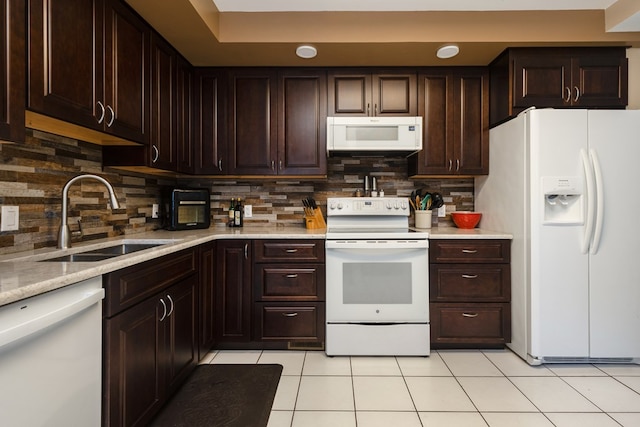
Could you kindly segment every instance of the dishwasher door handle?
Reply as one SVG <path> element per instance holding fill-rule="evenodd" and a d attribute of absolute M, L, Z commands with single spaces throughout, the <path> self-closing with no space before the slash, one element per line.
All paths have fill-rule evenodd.
<path fill-rule="evenodd" d="M 0 348 L 29 336 L 40 331 L 48 328 L 80 312 L 97 303 L 103 299 L 105 295 L 104 289 L 99 289 L 89 294 L 85 294 L 83 298 L 79 299 L 55 309 L 44 315 L 39 316 L 4 330 L 0 329 Z"/>

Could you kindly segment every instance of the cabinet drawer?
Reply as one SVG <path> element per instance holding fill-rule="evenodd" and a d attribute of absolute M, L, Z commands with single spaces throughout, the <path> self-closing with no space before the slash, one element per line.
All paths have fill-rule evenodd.
<path fill-rule="evenodd" d="M 510 263 L 510 240 L 486 240 L 482 239 L 472 240 L 430 240 L 430 263 Z"/>
<path fill-rule="evenodd" d="M 197 272 L 195 250 L 189 249 L 152 260 L 116 271 L 103 276 L 103 284 L 106 294 L 104 302 L 104 316 L 109 317 L 145 299 L 159 291 Z"/>
<path fill-rule="evenodd" d="M 271 301 L 276 300 L 280 301 L 285 300 L 304 300 L 308 301 L 324 299 L 325 268 L 323 264 L 295 264 L 291 265 L 269 264 L 257 264 L 254 269 L 254 292 L 256 300 Z"/>
<path fill-rule="evenodd" d="M 434 348 L 460 347 L 479 346 L 501 346 L 510 341 L 510 307 L 508 303 L 461 304 L 431 303 L 430 308 L 431 334 L 431 343 Z"/>
<path fill-rule="evenodd" d="M 510 264 L 432 264 L 430 268 L 430 302 L 465 301 L 474 302 L 478 301 L 497 302 L 510 302 Z"/>
<path fill-rule="evenodd" d="M 255 240 L 254 245 L 254 260 L 257 262 L 290 262 L 294 261 L 323 262 L 325 256 L 324 240 L 288 240 Z"/>
<path fill-rule="evenodd" d="M 324 303 L 279 304 L 257 303 L 255 306 L 255 339 L 265 341 L 292 340 L 301 341 L 324 341 L 324 324 L 325 320 L 324 311 Z"/>

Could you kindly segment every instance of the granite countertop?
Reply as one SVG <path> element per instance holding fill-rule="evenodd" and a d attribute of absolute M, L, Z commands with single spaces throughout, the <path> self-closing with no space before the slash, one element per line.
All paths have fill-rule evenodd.
<path fill-rule="evenodd" d="M 70 249 L 45 248 L 0 256 L 0 306 L 14 302 L 91 278 L 218 239 L 265 239 L 272 238 L 305 239 L 325 239 L 325 229 L 308 230 L 303 227 L 281 227 L 247 226 L 237 229 L 214 226 L 204 230 L 172 231 L 161 230 L 76 244 Z M 121 243 L 142 243 L 162 243 L 160 246 L 96 262 L 37 262 L 43 259 L 111 246 Z M 436 227 L 420 231 L 429 233 L 429 239 L 497 239 L 512 238 L 510 234 L 488 231 L 480 229 L 464 230 L 451 227 Z"/>

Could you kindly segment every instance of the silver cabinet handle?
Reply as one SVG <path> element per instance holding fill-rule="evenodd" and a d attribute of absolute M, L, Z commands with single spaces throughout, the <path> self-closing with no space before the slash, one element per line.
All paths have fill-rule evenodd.
<path fill-rule="evenodd" d="M 297 249 L 286 249 L 285 252 L 290 253 L 295 253 L 299 250 Z"/>
<path fill-rule="evenodd" d="M 245 259 L 248 259 L 248 244 L 247 242 L 244 246 L 244 253 Z"/>
<path fill-rule="evenodd" d="M 448 170 L 451 171 L 452 169 L 452 161 L 453 160 L 449 159 L 449 163 Z"/>
<path fill-rule="evenodd" d="M 282 170 L 283 169 L 282 160 L 279 160 L 279 170 Z"/>
<path fill-rule="evenodd" d="M 160 319 L 158 320 L 161 322 L 166 318 L 167 314 L 167 308 L 166 304 L 162 298 L 159 300 L 163 307 L 163 313 Z"/>
<path fill-rule="evenodd" d="M 478 275 L 474 275 L 462 274 L 461 277 L 465 279 L 475 279 L 479 276 Z"/>
<path fill-rule="evenodd" d="M 367 108 L 366 115 L 369 116 L 370 116 L 370 105 L 371 104 L 367 103 Z"/>
<path fill-rule="evenodd" d="M 220 158 L 218 161 L 218 165 L 219 171 L 220 171 L 224 170 L 222 168 L 222 161 Z"/>
<path fill-rule="evenodd" d="M 291 279 L 299 277 L 298 276 L 298 274 L 289 274 L 284 276 L 287 278 L 291 278 Z"/>
<path fill-rule="evenodd" d="M 477 253 L 477 250 L 463 249 L 462 248 L 462 253 L 469 254 L 473 254 Z"/>
<path fill-rule="evenodd" d="M 378 114 L 377 104 L 374 104 L 374 116 L 377 116 Z"/>
<path fill-rule="evenodd" d="M 570 102 L 571 98 L 571 89 L 567 86 L 566 88 L 565 86 L 566 96 L 565 98 L 563 95 L 563 101 L 566 102 Z"/>
<path fill-rule="evenodd" d="M 274 170 L 275 170 L 275 163 L 272 159 L 271 164 L 271 169 Z"/>
<path fill-rule="evenodd" d="M 106 108 L 111 114 L 111 119 L 108 123 L 107 121 L 107 127 L 111 127 L 114 122 L 115 118 L 115 113 L 111 106 L 107 104 Z"/>
<path fill-rule="evenodd" d="M 456 159 L 456 171 L 459 171 L 460 169 L 460 159 Z"/>
<path fill-rule="evenodd" d="M 478 313 L 462 313 L 462 316 L 465 317 L 470 318 L 474 318 L 478 316 Z"/>
<path fill-rule="evenodd" d="M 296 312 L 292 313 L 282 313 L 283 316 L 288 317 L 294 317 L 298 315 L 298 313 Z"/>
<path fill-rule="evenodd" d="M 97 104 L 99 106 L 101 111 L 100 116 L 97 121 L 98 124 L 102 124 L 103 121 L 105 117 L 105 108 L 101 101 L 98 101 Z"/>
<path fill-rule="evenodd" d="M 574 86 L 575 92 L 575 96 L 573 101 L 576 102 L 577 102 L 580 96 L 580 91 L 578 87 L 576 86 Z"/>
<path fill-rule="evenodd" d="M 159 151 L 156 145 L 154 145 L 156 144 L 152 145 L 152 149 L 154 154 L 153 155 L 152 159 L 152 163 L 156 163 L 159 158 Z"/>
<path fill-rule="evenodd" d="M 167 299 L 170 301 L 171 305 L 169 312 L 167 315 L 167 317 L 170 317 L 174 310 L 174 303 L 171 297 L 167 293 Z"/>

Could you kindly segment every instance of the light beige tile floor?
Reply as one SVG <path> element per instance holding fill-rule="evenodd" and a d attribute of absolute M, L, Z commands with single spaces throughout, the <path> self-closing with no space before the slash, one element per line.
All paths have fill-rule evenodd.
<path fill-rule="evenodd" d="M 268 427 L 504 427 L 640 427 L 640 365 L 608 365 L 598 364 L 530 366 L 508 350 L 435 351 L 428 357 L 328 357 L 321 351 L 220 351 L 207 355 L 201 363 L 277 363 L 283 365 L 283 372 L 273 405 Z"/>

